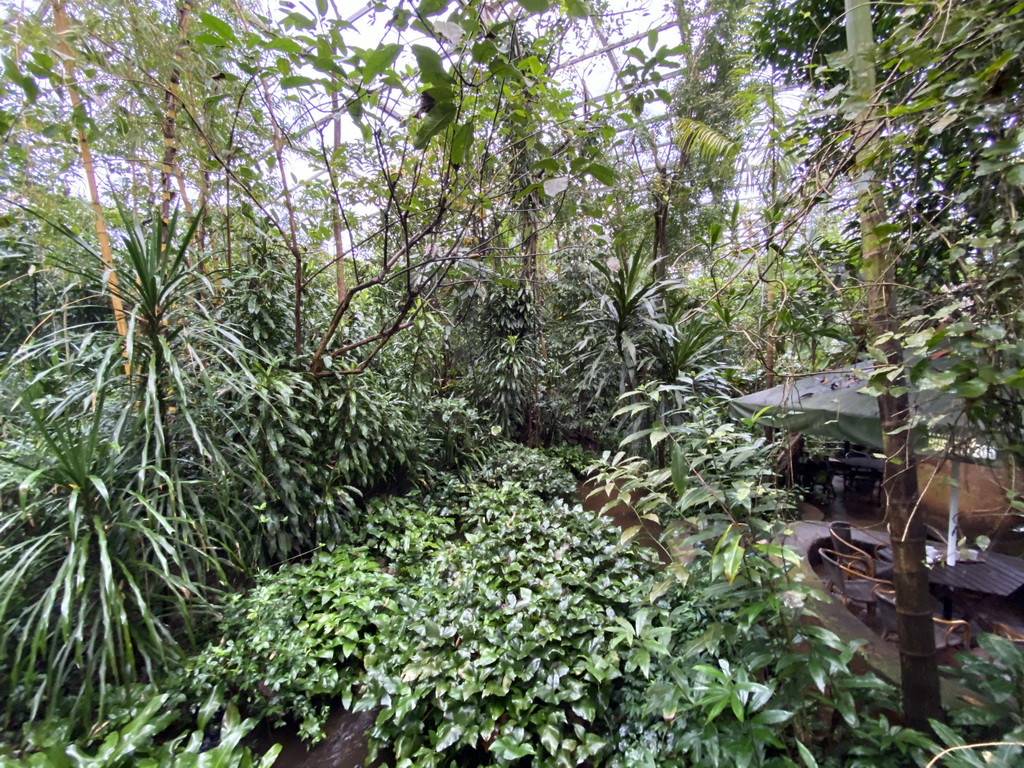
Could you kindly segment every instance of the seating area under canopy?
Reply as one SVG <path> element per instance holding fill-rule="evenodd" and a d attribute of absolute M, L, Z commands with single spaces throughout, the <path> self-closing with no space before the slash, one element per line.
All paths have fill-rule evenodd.
<path fill-rule="evenodd" d="M 735 416 L 789 431 L 789 479 L 807 491 L 807 499 L 801 506 L 805 519 L 824 521 L 829 535 L 815 540 L 807 553 L 812 564 L 835 597 L 885 639 L 895 639 L 891 546 L 884 516 L 881 482 L 885 464 L 877 399 L 867 388 L 874 363 L 863 363 L 844 369 L 788 378 L 783 384 L 733 400 L 730 407 Z M 971 507 L 969 487 L 959 481 L 961 461 L 973 472 L 990 472 L 984 451 L 965 450 L 967 430 L 957 423 L 963 405 L 950 395 L 911 388 L 910 393 L 915 449 L 926 455 L 930 448 L 952 445 L 951 435 L 960 439 L 951 456 L 936 460 L 948 469 L 937 481 L 934 470 L 928 481 L 945 484 L 949 498 L 939 526 L 929 526 L 928 568 L 933 597 L 937 647 L 968 650 L 979 632 L 994 631 L 1016 641 L 1024 641 L 1024 560 L 966 541 L 961 535 L 960 501 Z M 805 451 L 804 434 L 817 445 L 813 451 Z"/>

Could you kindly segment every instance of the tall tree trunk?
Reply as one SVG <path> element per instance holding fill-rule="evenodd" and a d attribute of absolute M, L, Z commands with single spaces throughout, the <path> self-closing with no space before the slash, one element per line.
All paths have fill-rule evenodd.
<path fill-rule="evenodd" d="M 164 150 L 161 175 L 161 205 L 160 216 L 165 226 L 163 246 L 165 246 L 168 233 L 166 226 L 169 221 L 172 195 L 171 180 L 175 174 L 177 150 L 176 137 L 176 114 L 180 82 L 181 63 L 187 42 L 186 35 L 192 7 L 190 0 L 184 0 L 177 8 L 178 28 L 178 39 L 174 51 L 168 86 L 165 91 L 165 112 L 162 125 L 164 141 Z M 184 197 L 184 181 L 178 172 L 178 180 Z"/>
<path fill-rule="evenodd" d="M 74 63 L 75 59 L 73 51 L 68 41 L 69 27 L 62 0 L 52 0 L 55 28 L 58 38 L 58 46 L 63 59 L 63 64 L 70 102 L 72 106 L 82 162 L 88 185 L 101 257 L 108 272 L 108 282 L 110 287 L 112 307 L 117 331 L 124 338 L 127 334 L 127 325 L 119 290 L 118 276 L 114 264 L 97 185 L 95 171 L 86 129 L 86 113 L 76 85 Z"/>
<path fill-rule="evenodd" d="M 344 265 L 344 251 L 342 239 L 342 213 L 340 196 L 334 201 L 333 238 L 334 236 L 337 301 L 339 304 L 343 301 L 347 292 L 346 279 Z M 331 100 L 333 115 L 333 147 L 336 157 L 340 150 L 342 145 L 341 119 L 338 94 L 335 90 L 331 95 Z"/>
<path fill-rule="evenodd" d="M 669 201 L 670 189 L 672 182 L 664 169 L 659 168 L 659 172 L 654 182 L 654 229 L 653 260 L 656 279 L 665 280 L 667 276 L 667 264 L 668 242 L 667 228 L 669 209 Z"/>
<path fill-rule="evenodd" d="M 888 390 L 878 397 L 886 460 L 883 483 L 885 507 L 892 537 L 900 651 L 903 711 L 907 726 L 926 728 L 928 719 L 941 717 L 942 713 L 925 555 L 925 530 L 922 516 L 915 513 L 919 498 L 909 424 L 909 406 L 902 375 L 890 385 L 905 393 L 898 396 Z M 875 172 L 878 143 L 874 138 L 873 110 L 869 105 L 875 91 L 874 46 L 869 0 L 845 0 L 847 16 L 846 25 L 853 95 L 864 100 L 865 106 L 854 122 L 853 137 L 858 150 L 852 173 L 859 189 L 857 203 L 862 239 L 862 255 L 868 298 L 868 323 L 875 338 L 887 333 L 889 339 L 880 346 L 888 364 L 902 369 L 904 358 L 902 346 L 892 334 L 898 330 L 894 292 L 895 258 L 888 238 L 880 234 L 880 227 L 886 220 L 885 205 Z"/>
<path fill-rule="evenodd" d="M 764 310 L 759 321 L 762 325 L 761 334 L 766 341 L 765 358 L 766 377 L 765 388 L 776 387 L 776 357 L 777 345 L 775 333 L 779 310 L 776 305 L 777 297 L 776 281 L 780 278 L 782 272 L 775 244 L 779 217 L 778 178 L 778 149 L 774 138 L 777 134 L 774 80 L 771 84 L 769 137 L 773 140 L 770 145 L 769 196 L 767 208 L 765 240 L 765 251 L 768 261 L 763 273 L 765 282 L 763 296 Z M 786 451 L 787 466 L 786 471 L 791 484 L 795 479 L 793 440 L 791 439 Z M 770 426 L 765 429 L 766 438 L 771 444 L 776 440 L 776 429 Z"/>
<path fill-rule="evenodd" d="M 232 241 L 231 216 L 232 204 L 230 178 L 231 178 L 230 157 L 229 158 L 225 175 L 225 206 L 224 210 L 225 220 L 225 263 L 226 275 L 230 279 L 232 275 Z"/>
<path fill-rule="evenodd" d="M 207 236 L 207 211 L 209 207 L 211 180 L 211 171 L 206 159 L 201 150 L 199 161 L 200 170 L 199 181 L 200 186 L 199 193 L 198 205 L 201 216 L 197 234 L 197 249 L 199 253 L 199 266 L 204 272 L 211 271 L 216 275 L 218 267 L 216 249 L 211 246 L 210 261 L 209 265 L 206 264 Z M 198 143 L 202 151 L 205 147 L 207 142 L 201 138 Z M 219 275 L 214 278 L 214 286 L 219 288 Z"/>
<path fill-rule="evenodd" d="M 303 285 L 303 255 L 298 243 L 296 216 L 287 175 L 283 150 L 286 142 L 286 138 L 277 118 L 269 88 L 265 80 L 261 80 L 264 95 L 273 131 L 273 141 L 277 165 L 282 185 L 284 201 L 288 215 L 289 227 L 287 244 L 292 255 L 295 268 L 293 302 L 293 330 L 294 352 L 296 359 L 301 355 L 303 344 L 302 309 Z"/>
<path fill-rule="evenodd" d="M 781 269 L 775 243 L 778 225 L 780 218 L 778 189 L 779 185 L 778 148 L 775 138 L 778 132 L 775 86 L 774 79 L 771 83 L 769 136 L 772 142 L 769 147 L 770 156 L 768 213 L 765 237 L 765 252 L 769 261 L 765 271 L 765 309 L 760 321 L 764 323 L 762 335 L 767 341 L 765 356 L 766 378 L 766 387 L 770 388 L 776 386 L 776 356 L 777 346 L 775 336 L 778 313 L 776 305 L 776 281 L 781 277 Z M 768 427 L 767 434 L 770 441 L 774 438 L 774 429 Z"/>
<path fill-rule="evenodd" d="M 522 274 L 523 282 L 531 294 L 531 311 L 538 312 L 537 304 L 540 299 L 538 288 L 540 276 L 539 254 L 540 246 L 539 240 L 540 236 L 539 214 L 540 204 L 538 192 L 534 191 L 524 201 L 523 223 L 524 231 L 524 254 Z M 539 381 L 535 379 L 525 410 L 524 417 L 523 442 L 535 448 L 541 444 L 541 424 L 539 404 Z M 542 341 L 543 330 L 534 316 L 531 330 L 541 341 L 541 347 L 546 348 Z M 540 353 L 540 348 L 534 353 Z"/>

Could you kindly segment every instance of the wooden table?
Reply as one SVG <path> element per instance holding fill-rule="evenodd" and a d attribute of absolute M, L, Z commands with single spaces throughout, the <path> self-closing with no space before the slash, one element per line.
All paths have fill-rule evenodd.
<path fill-rule="evenodd" d="M 953 567 L 945 563 L 945 549 L 928 545 L 930 561 L 934 555 L 935 561 L 929 568 L 929 583 L 943 586 L 957 590 L 967 590 L 983 594 L 990 594 L 1003 597 L 1008 596 L 1024 586 L 1024 560 L 1011 556 L 988 552 L 979 554 L 979 560 L 960 559 Z M 883 546 L 878 549 L 878 558 L 891 560 L 892 556 L 891 546 Z"/>
<path fill-rule="evenodd" d="M 929 582 L 958 590 L 967 590 L 984 594 L 990 594 L 1006 597 L 1024 586 L 1024 560 L 1015 557 L 994 553 L 982 553 L 978 560 L 959 559 L 955 566 L 946 565 L 942 551 L 940 560 L 929 569 Z"/>

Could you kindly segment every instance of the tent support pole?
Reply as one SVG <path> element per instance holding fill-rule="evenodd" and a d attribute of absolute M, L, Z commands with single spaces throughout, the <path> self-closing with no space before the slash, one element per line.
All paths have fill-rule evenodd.
<path fill-rule="evenodd" d="M 958 551 L 957 547 L 960 486 L 960 461 L 952 459 L 950 473 L 951 477 L 950 500 L 948 522 L 947 545 L 947 555 L 946 560 L 948 566 L 953 566 L 957 563 Z"/>

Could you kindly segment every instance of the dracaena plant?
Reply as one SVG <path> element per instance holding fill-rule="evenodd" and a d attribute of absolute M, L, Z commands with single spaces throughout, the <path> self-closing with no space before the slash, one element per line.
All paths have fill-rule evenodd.
<path fill-rule="evenodd" d="M 196 221 L 179 237 L 176 217 L 147 233 L 124 212 L 127 230 L 119 262 L 125 334 L 102 322 L 76 327 L 41 325 L 39 337 L 21 347 L 4 365 L 4 440 L 0 456 L 0 683 L 4 688 L 6 722 L 66 714 L 82 724 L 103 713 L 110 686 L 152 678 L 177 655 L 208 595 L 224 581 L 224 570 L 247 560 L 249 522 L 237 515 L 239 494 L 246 490 L 246 445 L 220 437 L 232 415 L 219 409 L 225 389 L 245 384 L 244 363 L 230 329 L 211 323 L 196 300 L 204 281 L 188 263 L 187 250 Z M 85 260 L 60 265 L 99 297 L 112 287 L 100 256 L 68 229 L 57 227 L 84 249 Z"/>
<path fill-rule="evenodd" d="M 86 410 L 44 394 L 37 383 L 21 398 L 20 406 L 29 416 L 31 425 L 6 443 L 0 487 L 5 501 L 0 514 L 0 655 L 4 660 L 2 677 L 7 696 L 6 718 L 52 712 L 69 700 L 73 711 L 85 716 L 103 707 L 108 686 L 130 682 L 152 674 L 155 665 L 166 663 L 178 646 L 175 624 L 188 630 L 195 605 L 201 604 L 207 573 L 216 571 L 217 561 L 209 553 L 200 528 L 189 518 L 185 488 L 144 457 L 141 425 L 112 415 L 107 389 L 98 390 L 93 406 Z"/>

